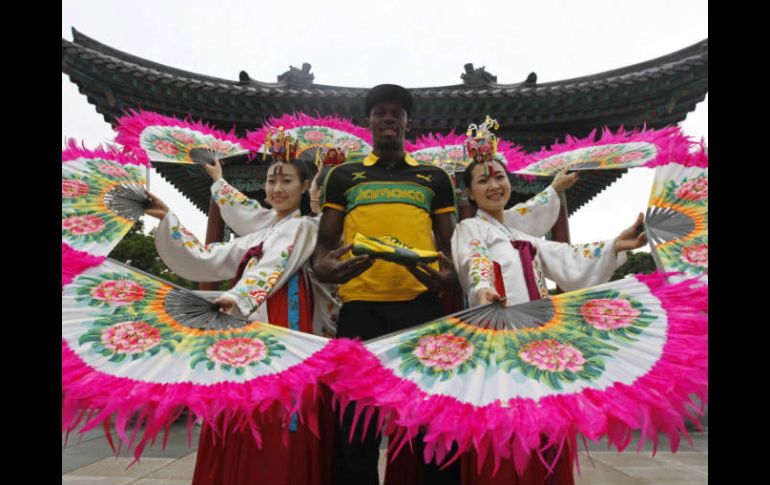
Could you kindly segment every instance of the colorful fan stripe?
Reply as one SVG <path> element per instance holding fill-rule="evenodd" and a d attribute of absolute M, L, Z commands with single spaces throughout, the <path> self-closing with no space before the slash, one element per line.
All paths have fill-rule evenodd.
<path fill-rule="evenodd" d="M 134 453 L 138 460 L 146 443 L 171 425 L 183 408 L 189 408 L 193 414 L 209 423 L 217 423 L 217 417 L 223 414 L 249 425 L 258 443 L 259 434 L 251 418 L 253 411 L 266 409 L 278 401 L 289 414 L 295 412 L 308 413 L 313 407 L 308 405 L 316 391 L 319 377 L 329 370 L 329 358 L 332 348 L 327 345 L 328 339 L 259 322 L 250 322 L 241 327 L 224 330 L 202 330 L 186 326 L 183 318 L 175 317 L 168 304 L 172 292 L 179 291 L 159 280 L 108 260 L 97 267 L 88 269 L 65 286 L 62 299 L 62 383 L 64 398 L 62 413 L 62 429 L 66 432 L 78 429 L 81 433 L 104 423 L 115 415 L 117 431 L 124 443 L 131 447 L 135 441 L 126 434 L 126 424 L 129 418 L 138 414 L 145 427 Z M 83 421 L 81 416 L 89 410 L 96 414 Z"/>
<path fill-rule="evenodd" d="M 605 127 L 600 138 L 596 139 L 596 130 L 592 131 L 586 138 L 578 139 L 568 135 L 564 143 L 557 143 L 532 155 L 530 165 L 525 167 L 509 167 L 517 173 L 544 176 L 552 176 L 565 167 L 571 170 L 617 169 L 643 166 L 652 167 L 673 162 L 684 163 L 689 159 L 689 152 L 694 143 L 682 133 L 679 127 L 673 126 L 657 130 L 649 129 L 635 130 L 631 132 L 625 131 L 622 127 L 614 134 Z"/>
<path fill-rule="evenodd" d="M 364 128 L 355 125 L 349 120 L 335 116 L 319 117 L 313 117 L 300 112 L 292 115 L 286 114 L 278 118 L 269 118 L 260 130 L 247 133 L 245 146 L 255 152 L 263 153 L 265 149 L 265 142 L 268 131 L 275 131 L 282 126 L 285 133 L 290 135 L 299 142 L 298 157 L 307 151 L 314 151 L 319 148 L 343 148 L 347 154 L 347 161 L 361 160 L 368 155 L 372 148 L 371 133 Z"/>
<path fill-rule="evenodd" d="M 520 473 L 541 444 L 541 433 L 559 448 L 567 441 L 574 442 L 576 432 L 594 440 L 606 436 L 609 443 L 622 451 L 629 443 L 631 430 L 641 429 L 643 438 L 657 442 L 659 431 L 667 434 L 675 451 L 679 443 L 679 431 L 687 435 L 682 417 L 693 419 L 691 394 L 707 400 L 707 289 L 693 280 L 670 285 L 663 274 L 636 277 L 549 298 L 554 314 L 542 327 L 531 330 L 506 331 L 484 330 L 475 325 L 448 318 L 363 344 L 351 345 L 345 354 L 336 356 L 339 372 L 328 377 L 329 384 L 343 404 L 355 401 L 358 414 L 377 408 L 395 451 L 425 428 L 426 459 L 444 462 L 454 442 L 459 447 L 456 456 L 472 447 L 480 454 L 480 463 L 490 451 L 496 460 L 513 456 Z M 573 460 L 578 449 L 572 445 Z"/>
<path fill-rule="evenodd" d="M 124 146 L 127 151 L 146 163 L 155 162 L 186 164 L 197 164 L 190 156 L 191 151 L 196 149 L 213 151 L 220 159 L 249 153 L 248 149 L 244 148 L 242 141 L 232 133 L 226 133 L 199 122 L 185 121 L 151 112 L 130 110 L 128 115 L 118 118 L 116 141 Z"/>

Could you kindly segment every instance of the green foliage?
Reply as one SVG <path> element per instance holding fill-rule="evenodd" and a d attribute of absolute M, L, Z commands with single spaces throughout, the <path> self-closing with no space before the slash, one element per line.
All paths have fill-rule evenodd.
<path fill-rule="evenodd" d="M 611 281 L 621 279 L 627 275 L 632 274 L 648 274 L 656 270 L 656 267 L 653 259 L 650 253 L 644 252 L 636 252 L 628 251 L 627 254 L 628 258 L 626 263 L 617 269 L 612 276 Z"/>
<path fill-rule="evenodd" d="M 154 243 L 154 230 L 147 236 L 143 231 L 143 221 L 139 220 L 131 229 L 110 254 L 110 257 L 168 281 L 189 289 L 197 290 L 197 284 L 180 277 L 171 271 L 163 262 L 158 255 Z"/>

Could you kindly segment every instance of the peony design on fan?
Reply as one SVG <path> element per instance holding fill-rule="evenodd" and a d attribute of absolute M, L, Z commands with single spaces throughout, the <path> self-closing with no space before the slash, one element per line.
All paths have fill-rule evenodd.
<path fill-rule="evenodd" d="M 683 262 L 695 267 L 708 269 L 708 244 L 704 243 L 682 248 L 682 254 Z"/>
<path fill-rule="evenodd" d="M 247 331 L 240 333 L 227 333 L 196 339 L 191 355 L 190 367 L 194 369 L 200 364 L 204 364 L 208 370 L 214 370 L 216 366 L 227 372 L 232 372 L 239 376 L 244 374 L 249 366 L 270 365 L 272 358 L 280 358 L 286 348 L 276 337 L 265 332 L 255 331 Z"/>
<path fill-rule="evenodd" d="M 538 369 L 551 372 L 561 372 L 565 371 L 578 372 L 582 370 L 586 361 L 581 351 L 569 344 L 563 344 L 554 339 L 548 339 L 531 342 L 519 350 L 518 355 L 523 361 L 538 368 Z"/>
<path fill-rule="evenodd" d="M 441 323 L 434 326 L 429 326 L 424 331 L 411 335 L 397 347 L 395 353 L 401 357 L 401 370 L 406 376 L 413 371 L 417 371 L 424 375 L 442 380 L 448 380 L 456 374 L 462 374 L 476 367 L 482 357 L 482 351 L 483 341 L 470 329 L 445 323 Z"/>
<path fill-rule="evenodd" d="M 473 356 L 474 347 L 467 339 L 449 334 L 443 334 L 441 335 L 428 335 L 421 338 L 418 342 L 413 354 L 424 366 L 439 372 L 451 370 L 456 368 Z"/>
<path fill-rule="evenodd" d="M 82 346 L 90 343 L 94 351 L 106 357 L 110 357 L 109 361 L 118 363 L 129 357 L 133 360 L 155 356 L 164 349 L 171 353 L 175 352 L 178 343 L 183 340 L 183 336 L 174 332 L 171 328 L 154 317 L 147 315 L 141 320 L 125 320 L 125 315 L 117 314 L 96 319 L 91 328 L 78 339 L 78 345 Z"/>
<path fill-rule="evenodd" d="M 526 377 L 546 385 L 553 389 L 561 390 L 563 383 L 580 381 L 592 381 L 598 379 L 606 370 L 604 359 L 619 348 L 564 328 L 557 330 L 545 330 L 516 333 L 511 331 L 503 338 L 503 347 L 496 352 L 495 359 L 500 368 L 509 373 L 519 372 Z"/>
<path fill-rule="evenodd" d="M 150 154 L 155 153 L 159 154 L 167 161 L 182 163 L 197 163 L 190 158 L 190 152 L 195 149 L 212 150 L 221 158 L 228 157 L 244 150 L 239 145 L 226 140 L 219 140 L 215 136 L 201 133 L 186 128 L 157 125 L 152 125 L 142 132 L 139 142 L 140 147 Z"/>
<path fill-rule="evenodd" d="M 705 177 L 699 177 L 694 179 L 685 181 L 679 187 L 675 189 L 675 193 L 676 197 L 683 200 L 697 202 L 708 198 L 708 179 Z"/>
<path fill-rule="evenodd" d="M 98 216 L 90 214 L 85 214 L 81 215 L 74 215 L 62 219 L 62 227 L 63 235 L 67 235 L 73 237 L 79 237 L 91 235 L 98 233 L 104 228 L 105 222 Z M 97 234 L 94 238 L 98 238 Z"/>
<path fill-rule="evenodd" d="M 87 182 L 79 178 L 81 177 L 73 177 L 69 179 L 62 177 L 62 199 L 75 199 L 87 195 L 89 191 L 89 186 Z"/>
<path fill-rule="evenodd" d="M 628 342 L 636 342 L 643 332 L 656 318 L 643 303 L 629 296 L 613 290 L 592 291 L 591 298 L 586 300 L 579 297 L 580 291 L 570 293 L 570 297 L 563 300 L 563 319 L 574 319 L 570 324 L 576 327 L 582 333 L 591 337 L 606 340 L 613 338 Z"/>
<path fill-rule="evenodd" d="M 558 154 L 543 159 L 527 168 L 527 173 L 543 175 L 552 175 L 564 168 L 576 169 L 597 168 L 627 168 L 643 165 L 658 156 L 658 150 L 654 144 L 643 142 L 623 143 L 585 147 Z"/>
<path fill-rule="evenodd" d="M 632 326 L 634 320 L 641 314 L 640 310 L 633 308 L 629 301 L 621 299 L 596 299 L 587 302 L 580 308 L 580 312 L 587 323 L 600 330 L 614 330 L 620 328 L 626 328 Z"/>
<path fill-rule="evenodd" d="M 151 280 L 143 281 L 136 281 L 124 274 L 116 273 L 102 273 L 91 275 L 86 274 L 79 276 L 76 280 L 78 287 L 75 296 L 76 301 L 83 306 L 97 307 L 103 309 L 108 314 L 124 314 L 128 311 L 134 313 L 151 305 L 157 296 L 158 289 Z M 135 278 L 139 280 L 144 277 L 136 274 Z"/>

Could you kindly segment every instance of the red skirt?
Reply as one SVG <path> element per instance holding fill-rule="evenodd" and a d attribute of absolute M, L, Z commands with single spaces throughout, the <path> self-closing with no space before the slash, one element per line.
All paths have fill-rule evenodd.
<path fill-rule="evenodd" d="M 478 456 L 474 450 L 464 453 L 460 458 L 460 469 L 459 484 L 464 485 L 574 485 L 573 465 L 570 461 L 569 444 L 565 443 L 562 453 L 556 463 L 552 474 L 548 475 L 548 471 L 536 454 L 531 455 L 529 462 L 522 475 L 517 474 L 514 464 L 513 459 L 501 460 L 497 473 L 493 475 L 494 462 L 491 457 L 487 457 L 480 473 L 476 472 Z M 423 471 L 422 452 L 419 444 L 413 443 L 416 452 L 412 451 L 408 445 L 404 446 L 392 463 L 388 460 L 385 477 L 384 485 L 420 485 L 424 483 Z M 459 478 L 446 476 L 447 480 L 456 480 Z"/>
<path fill-rule="evenodd" d="M 521 476 L 516 472 L 513 459 L 501 460 L 497 473 L 493 476 L 494 461 L 491 457 L 487 456 L 479 474 L 477 470 L 478 456 L 474 449 L 461 457 L 461 485 L 574 485 L 573 465 L 570 460 L 570 451 L 569 444 L 565 443 L 563 450 L 553 469 L 553 473 L 549 475 L 547 469 L 536 453 L 531 455 L 527 466 Z"/>
<path fill-rule="evenodd" d="M 319 437 L 315 436 L 308 425 L 296 419 L 296 431 L 290 431 L 287 424 L 289 420 L 278 403 L 263 413 L 255 412 L 254 419 L 259 428 L 263 443 L 262 448 L 258 447 L 248 427 L 228 425 L 223 436 L 215 435 L 210 426 L 205 424 L 201 431 L 192 485 L 299 485 L 332 484 L 334 468 L 334 441 L 336 434 L 336 419 L 331 407 L 331 393 L 325 386 L 316 401 Z M 288 327 L 288 285 L 285 285 L 267 300 L 269 323 Z M 299 326 L 301 331 L 312 332 L 312 301 L 306 285 L 304 275 L 299 273 Z"/>

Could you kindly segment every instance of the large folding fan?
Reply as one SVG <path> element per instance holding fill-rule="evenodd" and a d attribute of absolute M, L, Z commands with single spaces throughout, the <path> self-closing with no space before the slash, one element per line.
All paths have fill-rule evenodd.
<path fill-rule="evenodd" d="M 73 139 L 62 152 L 62 272 L 63 284 L 86 267 L 99 263 L 118 243 L 142 215 L 145 204 L 144 186 L 146 182 L 145 169 L 136 158 L 120 153 L 116 148 L 101 148 L 90 150 L 78 147 Z"/>
<path fill-rule="evenodd" d="M 310 116 L 303 113 L 296 113 L 292 115 L 286 114 L 280 117 L 268 119 L 261 129 L 247 133 L 245 145 L 254 152 L 265 153 L 265 141 L 269 133 L 282 128 L 285 134 L 290 135 L 298 144 L 298 157 L 312 161 L 318 150 L 331 148 L 342 149 L 346 154 L 347 161 L 361 160 L 368 155 L 371 150 L 371 135 L 369 131 L 353 124 L 348 120 L 334 116 Z"/>
<path fill-rule="evenodd" d="M 653 257 L 658 268 L 668 272 L 680 271 L 691 277 L 701 275 L 707 282 L 708 264 L 708 166 L 686 166 L 673 163 L 656 168 L 652 191 L 645 221 L 645 228 Z M 696 155 L 705 162 L 708 158 L 702 155 Z"/>
<path fill-rule="evenodd" d="M 451 174 L 465 169 L 470 162 L 464 150 L 466 135 L 459 135 L 452 132 L 446 135 L 436 134 L 430 134 L 418 137 L 414 143 L 406 142 L 405 149 L 417 160 L 424 163 L 429 163 L 439 167 Z M 498 145 L 496 158 L 502 162 L 510 171 L 527 166 L 532 163 L 521 147 L 515 145 L 505 140 L 500 140 Z"/>
<path fill-rule="evenodd" d="M 566 167 L 571 171 L 576 170 L 594 170 L 619 169 L 642 166 L 651 167 L 672 162 L 685 163 L 690 148 L 693 144 L 681 131 L 679 127 L 672 126 L 658 130 L 650 129 L 636 130 L 629 132 L 620 128 L 615 134 L 605 127 L 600 138 L 596 139 L 596 130 L 592 131 L 587 137 L 580 139 L 568 135 L 564 143 L 558 143 L 531 155 L 531 163 L 525 167 L 508 167 L 518 174 L 525 174 L 543 176 L 552 176 Z"/>
<path fill-rule="evenodd" d="M 242 145 L 242 141 L 232 133 L 226 133 L 199 122 L 185 121 L 147 111 L 131 111 L 128 115 L 118 118 L 117 135 L 116 140 L 137 158 L 147 163 L 154 162 L 184 164 L 211 164 L 215 158 L 220 160 L 249 154 L 249 150 Z"/>
<path fill-rule="evenodd" d="M 135 452 L 137 460 L 147 443 L 169 427 L 186 407 L 195 416 L 214 426 L 224 425 L 218 417 L 249 426 L 257 442 L 261 443 L 258 429 L 252 418 L 254 410 L 263 411 L 278 402 L 288 415 L 297 412 L 314 430 L 316 419 L 311 404 L 321 375 L 329 371 L 331 347 L 327 346 L 328 339 L 256 321 L 251 322 L 218 312 L 218 306 L 187 290 L 112 260 L 86 270 L 64 286 L 62 300 L 62 431 L 84 431 L 103 425 L 111 443 L 110 420 L 115 416 L 117 432 L 123 443 L 132 448 L 143 426 Z M 137 417 L 131 437 L 127 433 L 128 420 Z"/>
<path fill-rule="evenodd" d="M 362 343 L 346 343 L 350 347 L 337 356 L 340 371 L 328 376 L 328 383 L 343 404 L 355 402 L 357 420 L 363 411 L 368 422 L 376 408 L 396 453 L 423 429 L 426 460 L 448 463 L 450 448 L 457 446 L 453 460 L 472 447 L 479 453 L 479 467 L 491 452 L 496 468 L 500 458 L 514 458 L 520 473 L 525 468 L 531 453 L 541 453 L 541 434 L 557 449 L 556 460 L 568 441 L 573 459 L 577 458 L 576 433 L 594 440 L 606 436 L 610 444 L 621 450 L 629 444 L 632 430 L 641 430 L 643 439 L 652 439 L 657 447 L 659 431 L 668 434 L 673 451 L 677 449 L 680 432 L 687 434 L 682 418 L 695 419 L 688 405 L 696 410 L 691 395 L 707 400 L 707 289 L 693 280 L 670 284 L 664 274 L 640 275 L 507 308 L 497 303 L 460 312 L 413 328 Z"/>

